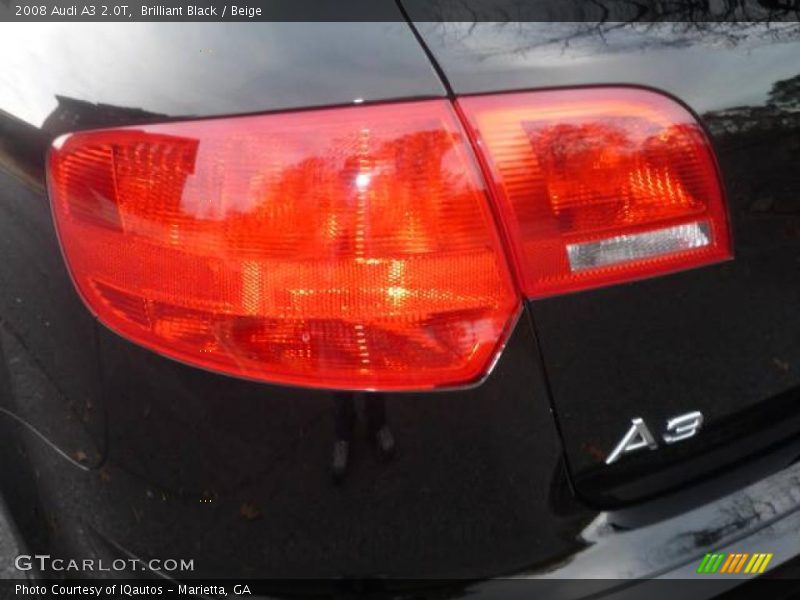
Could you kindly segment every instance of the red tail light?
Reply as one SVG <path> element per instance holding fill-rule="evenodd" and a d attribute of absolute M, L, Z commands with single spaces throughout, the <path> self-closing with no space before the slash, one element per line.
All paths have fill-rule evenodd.
<path fill-rule="evenodd" d="M 662 95 L 640 89 L 606 88 L 536 92 L 464 98 L 457 100 L 486 165 L 513 252 L 520 281 L 525 295 L 534 298 L 648 277 L 719 261 L 730 256 L 725 210 L 713 153 L 703 132 L 692 115 L 679 104 Z"/>
<path fill-rule="evenodd" d="M 480 177 L 458 120 L 447 101 L 424 102 L 179 123 L 79 133 L 58 140 L 50 155 L 50 189 L 61 243 L 76 286 L 101 321 L 124 336 L 165 355 L 206 368 L 262 380 L 324 387 L 362 389 L 422 389 L 473 382 L 484 374 L 499 350 L 519 304 Z"/>
<path fill-rule="evenodd" d="M 524 295 L 538 297 L 606 285 L 715 262 L 730 256 L 725 209 L 713 155 L 702 130 L 688 111 L 665 96 L 641 90 L 607 88 L 470 97 L 456 101 L 470 134 L 463 130 L 449 101 L 441 100 L 188 122 L 77 133 L 56 140 L 49 159 L 49 183 L 57 229 L 71 274 L 86 303 L 106 326 L 150 349 L 197 366 L 259 380 L 329 388 L 403 390 L 453 386 L 474 382 L 484 376 L 500 351 L 520 303 L 492 215 L 489 196 L 471 150 L 468 135 L 485 169 Z"/>

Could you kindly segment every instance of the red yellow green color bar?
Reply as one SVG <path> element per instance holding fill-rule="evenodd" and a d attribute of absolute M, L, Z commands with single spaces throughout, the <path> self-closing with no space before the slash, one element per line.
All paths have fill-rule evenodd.
<path fill-rule="evenodd" d="M 774 553 L 706 553 L 696 571 L 699 574 L 759 574 L 764 573 Z"/>

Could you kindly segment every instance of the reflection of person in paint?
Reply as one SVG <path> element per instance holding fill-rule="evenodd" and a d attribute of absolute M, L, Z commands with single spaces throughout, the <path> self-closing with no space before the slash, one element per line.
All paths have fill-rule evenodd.
<path fill-rule="evenodd" d="M 387 461 L 393 458 L 395 450 L 395 442 L 386 420 L 386 408 L 384 394 L 370 393 L 359 394 L 348 392 L 339 392 L 334 394 L 334 404 L 335 440 L 333 449 L 332 468 L 334 480 L 338 482 L 344 478 L 350 459 L 352 440 L 357 418 L 356 407 L 356 396 L 363 396 L 363 410 L 366 422 L 366 430 L 368 438 L 374 445 L 378 452 L 381 459 Z"/>

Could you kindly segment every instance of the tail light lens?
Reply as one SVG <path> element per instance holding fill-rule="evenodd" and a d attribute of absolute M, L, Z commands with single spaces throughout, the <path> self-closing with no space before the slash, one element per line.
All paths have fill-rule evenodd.
<path fill-rule="evenodd" d="M 486 167 L 513 253 L 522 290 L 530 299 L 585 289 L 667 273 L 719 261 L 731 256 L 726 216 L 713 152 L 700 126 L 689 112 L 673 100 L 654 92 L 629 88 L 597 88 L 468 97 L 457 101 Z"/>
<path fill-rule="evenodd" d="M 468 384 L 484 376 L 498 355 L 521 303 L 489 205 L 493 199 L 523 295 L 534 298 L 602 286 L 716 262 L 731 256 L 725 209 L 713 152 L 700 126 L 686 109 L 663 95 L 633 88 L 600 88 L 467 97 L 452 103 L 444 100 L 355 107 L 81 132 L 58 138 L 49 155 L 49 183 L 55 221 L 72 278 L 87 305 L 107 327 L 152 350 L 196 366 L 258 380 L 339 389 L 419 390 Z M 475 151 L 489 182 L 488 190 L 471 151 Z"/>
<path fill-rule="evenodd" d="M 444 100 L 201 121 L 77 133 L 58 139 L 50 155 L 50 189 L 59 236 L 75 285 L 98 318 L 116 332 L 157 352 L 205 368 L 273 382 L 348 389 L 421 389 L 470 383 L 483 375 L 499 350 L 519 304 L 478 169 L 451 105 Z"/>

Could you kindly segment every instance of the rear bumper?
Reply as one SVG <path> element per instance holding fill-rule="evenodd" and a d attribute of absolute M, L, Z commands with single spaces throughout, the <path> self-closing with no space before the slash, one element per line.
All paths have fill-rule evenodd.
<path fill-rule="evenodd" d="M 678 592 L 682 598 L 711 598 L 732 589 L 757 576 L 742 571 L 737 574 L 697 573 L 698 568 L 706 553 L 769 553 L 773 555 L 765 572 L 768 576 L 800 555 L 800 463 L 723 497 L 678 515 L 636 528 L 625 529 L 617 525 L 621 515 L 609 512 L 599 514 L 581 533 L 587 546 L 550 571 L 521 573 L 515 579 L 534 579 L 538 582 L 525 586 L 516 581 L 508 581 L 494 585 L 507 587 L 506 592 L 534 590 L 546 597 L 561 598 L 609 597 L 622 598 L 661 597 L 661 593 L 675 597 Z M 781 584 L 783 590 L 800 583 L 783 580 Z M 794 577 L 790 572 L 782 577 Z"/>

